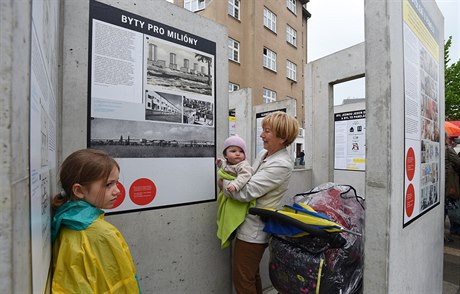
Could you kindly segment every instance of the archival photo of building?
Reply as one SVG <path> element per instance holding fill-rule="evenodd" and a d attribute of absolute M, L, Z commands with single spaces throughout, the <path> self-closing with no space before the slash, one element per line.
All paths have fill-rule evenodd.
<path fill-rule="evenodd" d="M 145 120 L 156 121 L 171 122 L 182 123 L 182 96 L 178 95 L 161 92 L 149 91 L 147 90 L 145 94 Z"/>
<path fill-rule="evenodd" d="M 145 40 L 147 63 L 146 69 L 147 85 L 161 87 L 165 89 L 196 93 L 209 96 L 213 95 L 214 82 L 213 84 L 214 61 L 212 57 L 200 52 L 158 39 L 150 36 L 146 36 Z"/>

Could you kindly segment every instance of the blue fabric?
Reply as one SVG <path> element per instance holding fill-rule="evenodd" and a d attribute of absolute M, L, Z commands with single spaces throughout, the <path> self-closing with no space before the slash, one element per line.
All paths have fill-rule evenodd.
<path fill-rule="evenodd" d="M 269 218 L 265 221 L 265 225 L 263 230 L 268 233 L 280 235 L 293 236 L 297 235 L 301 233 L 304 233 L 304 231 L 294 226 L 295 225 L 290 225 L 285 223 L 281 223 L 277 221 L 270 218 Z"/>
<path fill-rule="evenodd" d="M 78 231 L 86 229 L 90 225 L 102 214 L 105 212 L 98 208 L 97 208 L 85 201 L 80 200 L 78 201 L 70 201 L 65 203 L 57 210 L 55 215 L 52 220 L 51 225 L 51 229 L 52 241 L 54 242 L 58 235 L 61 227 L 62 226 Z"/>

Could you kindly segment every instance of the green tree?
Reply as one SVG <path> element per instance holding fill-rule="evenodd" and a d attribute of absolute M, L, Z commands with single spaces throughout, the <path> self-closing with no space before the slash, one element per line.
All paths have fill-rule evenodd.
<path fill-rule="evenodd" d="M 452 37 L 451 35 L 444 45 L 444 55 L 445 77 L 445 114 L 446 120 L 460 120 L 460 59 L 449 65 L 450 61 L 449 50 L 451 46 L 452 42 Z"/>
<path fill-rule="evenodd" d="M 195 54 L 195 58 L 199 61 L 202 62 L 206 62 L 208 66 L 208 85 L 211 85 L 212 83 L 211 77 L 212 77 L 211 73 L 211 69 L 212 59 L 206 56 L 199 54 Z"/>

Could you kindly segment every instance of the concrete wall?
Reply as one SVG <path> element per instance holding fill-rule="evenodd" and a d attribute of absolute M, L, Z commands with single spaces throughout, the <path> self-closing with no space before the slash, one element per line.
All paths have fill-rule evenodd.
<path fill-rule="evenodd" d="M 402 24 L 402 1 L 365 0 L 365 7 L 366 109 L 366 123 L 367 145 L 365 239 L 364 293 L 441 293 L 443 274 L 443 228 L 444 200 L 441 196 L 441 203 L 403 229 L 404 161 L 404 102 Z M 439 65 L 439 87 L 440 91 L 439 104 L 440 121 L 444 121 L 443 58 L 443 18 L 434 1 L 422 1 L 435 26 L 440 29 L 437 42 L 440 48 Z M 444 191 L 444 171 L 441 167 L 440 191 Z M 442 167 L 444 162 L 443 148 L 440 148 Z"/>
<path fill-rule="evenodd" d="M 216 218 L 217 206 L 215 201 L 209 203 L 107 216 L 107 220 L 117 226 L 128 242 L 138 271 L 141 287 L 144 293 L 231 293 L 230 265 L 230 250 L 221 250 L 219 241 L 216 236 Z M 65 21 L 63 39 L 64 44 L 63 117 L 63 157 L 78 148 L 86 147 L 88 59 L 88 15 L 89 1 L 65 0 L 64 5 Z M 114 1 L 106 0 L 102 2 L 216 42 L 216 65 L 217 100 L 217 150 L 221 150 L 221 145 L 228 134 L 228 106 L 227 39 L 226 30 L 221 26 L 205 18 L 161 0 L 152 1 L 146 0 Z M 216 185 L 212 181 L 208 185 Z"/>
<path fill-rule="evenodd" d="M 334 181 L 334 116 L 333 93 L 333 85 L 339 83 L 344 82 L 364 76 L 364 43 L 359 44 L 306 64 L 304 69 L 305 73 L 305 147 L 306 152 L 305 162 L 305 166 L 312 169 L 312 183 L 315 187 L 322 183 Z"/>
<path fill-rule="evenodd" d="M 47 95 L 38 100 L 40 105 L 43 100 L 42 107 L 47 107 L 46 111 L 57 117 L 55 100 L 59 92 L 60 35 L 58 29 L 60 20 L 60 2 L 55 0 L 39 1 L 20 1 L 0 0 L 0 21 L 0 100 L 1 118 L 0 130 L 1 150 L 0 183 L 2 187 L 0 205 L 0 289 L 0 293 L 21 293 L 42 292 L 46 287 L 49 266 L 47 263 L 38 265 L 38 269 L 33 269 L 31 263 L 35 256 L 31 256 L 34 248 L 39 252 L 38 260 L 45 258 L 46 252 L 50 252 L 51 244 L 44 244 L 31 239 L 31 227 L 39 222 L 35 219 L 31 220 L 30 166 L 29 157 L 32 153 L 48 152 L 41 149 L 40 142 L 31 143 L 30 113 L 32 96 Z M 40 175 L 46 172 L 50 185 L 55 185 L 55 167 L 52 163 L 56 161 L 57 150 L 55 148 L 41 164 Z M 45 135 L 51 142 L 48 147 L 56 148 L 55 141 L 54 126 L 47 125 L 50 129 Z M 34 72 L 38 77 L 39 90 L 37 84 L 31 89 L 31 77 Z M 50 191 L 48 186 L 43 186 L 46 197 L 56 190 L 56 186 Z M 41 219 L 49 222 L 49 214 L 45 212 Z M 36 282 L 33 289 L 32 277 Z M 38 210 L 48 207 L 45 205 Z M 33 52 L 34 58 L 30 57 Z"/>
<path fill-rule="evenodd" d="M 0 8 L 0 118 L 1 163 L 0 170 L 0 183 L 2 188 L 0 193 L 0 281 L 0 293 L 27 293 L 31 291 L 30 242 L 29 191 L 28 154 L 29 126 L 28 122 L 29 114 L 28 107 L 30 67 L 30 29 L 31 21 L 30 17 L 32 6 L 28 1 L 14 1 L 0 0 Z"/>
<path fill-rule="evenodd" d="M 245 140 L 247 147 L 247 151 L 246 157 L 248 161 L 252 163 L 256 155 L 254 151 L 255 150 L 253 136 L 253 129 L 254 129 L 252 113 L 252 88 L 245 88 L 229 93 L 229 109 L 235 109 L 236 125 L 235 133 Z M 222 156 L 219 153 L 218 156 Z"/>

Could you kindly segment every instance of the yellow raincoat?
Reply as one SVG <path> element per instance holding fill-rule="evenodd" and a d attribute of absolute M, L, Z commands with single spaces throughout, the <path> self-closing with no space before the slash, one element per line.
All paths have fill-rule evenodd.
<path fill-rule="evenodd" d="M 52 293 L 92 293 L 96 294 L 103 293 L 140 293 L 134 264 L 127 243 L 117 228 L 104 220 L 104 215 L 102 211 L 83 201 L 75 201 L 64 204 L 57 212 L 52 222 L 53 244 L 53 264 Z M 64 212 L 60 213 L 62 207 Z"/>

